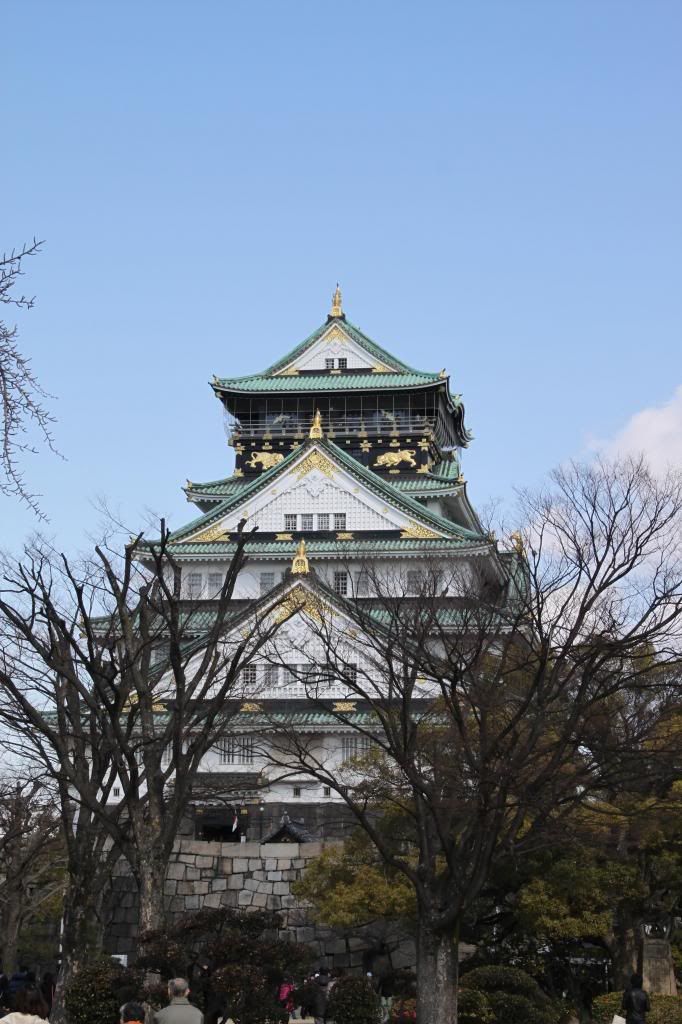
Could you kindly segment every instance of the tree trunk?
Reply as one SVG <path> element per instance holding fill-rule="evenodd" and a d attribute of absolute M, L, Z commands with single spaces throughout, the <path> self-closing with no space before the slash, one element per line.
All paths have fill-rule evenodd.
<path fill-rule="evenodd" d="M 102 931 L 101 908 L 104 897 L 105 888 L 89 876 L 75 879 L 71 876 L 65 893 L 61 936 L 62 956 L 50 1018 L 50 1024 L 65 1024 L 66 1020 L 64 1001 L 66 990 L 81 967 L 91 961 L 93 956 L 101 952 L 102 940 Z"/>
<path fill-rule="evenodd" d="M 17 968 L 18 941 L 22 923 L 22 896 L 20 892 L 13 891 L 8 894 L 3 917 L 3 934 L 2 953 L 3 969 L 9 977 Z"/>
<path fill-rule="evenodd" d="M 418 1016 L 420 1024 L 457 1024 L 458 943 L 456 933 L 445 933 L 432 930 L 426 922 L 420 921 L 418 931 L 417 954 L 417 982 Z"/>
<path fill-rule="evenodd" d="M 159 929 L 165 924 L 165 906 L 164 889 L 168 864 L 167 858 L 162 854 L 155 852 L 150 852 L 145 856 L 141 856 L 139 866 L 136 872 L 139 894 L 139 920 L 140 932 Z"/>

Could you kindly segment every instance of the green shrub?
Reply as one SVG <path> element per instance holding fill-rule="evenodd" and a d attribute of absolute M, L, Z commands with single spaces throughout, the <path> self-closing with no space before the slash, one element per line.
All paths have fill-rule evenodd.
<path fill-rule="evenodd" d="M 116 961 L 106 957 L 102 957 L 93 961 L 80 969 L 65 992 L 65 1004 L 66 1014 L 69 1024 L 117 1024 L 119 1017 L 119 1009 L 122 1003 L 139 997 L 142 990 L 142 979 L 140 973 L 123 967 Z"/>
<path fill-rule="evenodd" d="M 493 1024 L 495 1018 L 485 993 L 472 989 L 461 989 L 458 996 L 458 1024 Z"/>
<path fill-rule="evenodd" d="M 540 990 L 536 981 L 525 972 L 517 968 L 502 966 L 492 965 L 477 968 L 463 975 L 460 986 L 465 989 L 473 989 L 484 992 L 495 992 L 499 991 L 531 998 L 535 997 Z"/>
<path fill-rule="evenodd" d="M 520 969 L 511 967 L 491 965 L 477 968 L 469 972 L 462 977 L 461 985 L 463 992 L 476 991 L 484 993 L 492 1013 L 491 1021 L 495 1024 L 561 1024 L 568 1014 L 564 1004 L 547 996 L 532 977 Z"/>
<path fill-rule="evenodd" d="M 379 1024 L 381 1017 L 378 998 L 372 986 L 365 978 L 349 976 L 340 978 L 335 984 L 329 997 L 327 1009 L 327 1017 L 332 1019 L 336 1024 Z"/>
<path fill-rule="evenodd" d="M 651 1011 L 647 1016 L 647 1024 L 682 1024 L 682 998 L 673 996 L 653 995 L 651 999 Z M 593 999 L 593 1021 L 597 1024 L 610 1024 L 614 1014 L 619 1013 L 622 999 L 622 991 L 605 994 Z"/>

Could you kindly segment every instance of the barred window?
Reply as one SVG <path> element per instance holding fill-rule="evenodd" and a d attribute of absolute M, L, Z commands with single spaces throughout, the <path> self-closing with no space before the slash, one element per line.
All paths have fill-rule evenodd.
<path fill-rule="evenodd" d="M 219 596 L 223 586 L 224 578 L 222 572 L 212 572 L 208 574 L 208 582 L 209 596 L 212 597 Z"/>
<path fill-rule="evenodd" d="M 346 531 L 346 513 L 334 513 L 334 529 L 338 531 Z"/>
<path fill-rule="evenodd" d="M 266 687 L 277 687 L 279 680 L 279 666 L 275 665 L 268 665 L 270 664 L 264 666 L 263 671 L 263 682 Z"/>
<path fill-rule="evenodd" d="M 333 577 L 333 588 L 336 593 L 342 596 L 346 596 L 348 592 L 348 573 L 344 571 L 335 571 Z"/>
<path fill-rule="evenodd" d="M 301 514 L 301 531 L 313 531 L 313 514 Z"/>
<path fill-rule="evenodd" d="M 259 580 L 260 594 L 263 595 L 273 588 L 275 584 L 275 575 L 274 571 L 265 571 L 259 573 Z"/>
<path fill-rule="evenodd" d="M 363 735 L 351 735 L 341 737 L 341 748 L 342 760 L 345 761 L 355 757 L 361 757 L 367 754 L 370 748 L 370 738 Z"/>
<path fill-rule="evenodd" d="M 284 514 L 284 525 L 286 531 L 297 531 L 297 520 L 298 518 L 296 514 Z"/>
<path fill-rule="evenodd" d="M 241 669 L 241 681 L 244 686 L 255 686 L 257 679 L 257 666 L 254 664 L 249 664 Z"/>
<path fill-rule="evenodd" d="M 342 369 L 347 369 L 348 362 L 347 358 L 343 357 L 342 357 L 338 359 L 338 368 L 344 370 Z"/>
<path fill-rule="evenodd" d="M 369 574 L 365 569 L 360 571 L 355 574 L 355 592 L 357 597 L 368 596 L 369 592 Z"/>
<path fill-rule="evenodd" d="M 334 358 L 326 358 L 325 361 L 325 368 L 329 370 L 334 368 Z"/>
<path fill-rule="evenodd" d="M 419 595 L 423 587 L 423 573 L 419 570 L 407 570 L 407 585 L 406 592 L 410 595 Z"/>
<path fill-rule="evenodd" d="M 349 682 L 352 685 L 357 685 L 358 669 L 357 663 L 349 663 L 344 666 L 344 680 Z"/>
<path fill-rule="evenodd" d="M 188 574 L 187 587 L 187 595 L 190 600 L 200 599 L 202 591 L 203 577 L 200 572 L 191 572 Z"/>
<path fill-rule="evenodd" d="M 317 529 L 321 531 L 328 531 L 330 528 L 330 514 L 327 513 L 323 514 L 317 514 Z"/>
<path fill-rule="evenodd" d="M 218 748 L 219 762 L 222 764 L 251 764 L 254 760 L 255 737 L 251 736 L 227 736 L 220 739 L 217 744 Z"/>
<path fill-rule="evenodd" d="M 301 787 L 299 786 L 293 786 L 293 798 L 297 798 L 301 796 Z"/>

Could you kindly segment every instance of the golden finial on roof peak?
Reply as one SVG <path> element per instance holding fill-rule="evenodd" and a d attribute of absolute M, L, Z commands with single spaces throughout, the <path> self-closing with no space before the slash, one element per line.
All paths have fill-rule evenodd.
<path fill-rule="evenodd" d="M 296 549 L 296 552 L 292 560 L 291 573 L 296 575 L 299 574 L 309 574 L 309 562 L 306 553 L 306 547 L 305 540 L 301 539 Z"/>
<path fill-rule="evenodd" d="M 321 416 L 319 409 L 315 411 L 315 412 L 309 432 L 309 439 L 322 439 L 324 435 L 323 434 Z"/>
<path fill-rule="evenodd" d="M 332 300 L 332 307 L 329 316 L 332 318 L 343 318 L 344 314 L 342 308 L 342 293 L 338 281 L 336 287 Z"/>

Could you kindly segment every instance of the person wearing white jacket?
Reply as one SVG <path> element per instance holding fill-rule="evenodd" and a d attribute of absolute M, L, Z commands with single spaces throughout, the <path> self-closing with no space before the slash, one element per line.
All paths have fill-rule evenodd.
<path fill-rule="evenodd" d="M 15 993 L 12 1000 L 14 1009 L 1 1020 L 7 1024 L 43 1024 L 48 1014 L 48 1007 L 39 989 L 35 987 L 28 987 Z"/>

